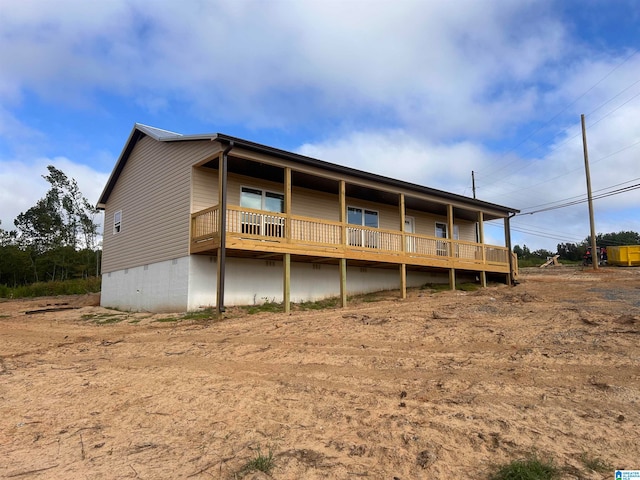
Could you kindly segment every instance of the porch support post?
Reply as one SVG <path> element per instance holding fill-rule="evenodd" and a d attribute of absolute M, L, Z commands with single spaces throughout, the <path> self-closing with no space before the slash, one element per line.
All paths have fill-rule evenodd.
<path fill-rule="evenodd" d="M 226 148 L 219 157 L 219 184 L 218 192 L 219 220 L 218 231 L 220 235 L 220 241 L 217 256 L 217 280 L 216 307 L 218 315 L 221 316 L 225 310 L 224 301 L 225 279 L 226 255 L 226 225 L 227 191 L 227 174 L 228 154 L 233 147 L 233 141 Z"/>
<path fill-rule="evenodd" d="M 289 314 L 290 310 L 290 269 L 291 271 L 290 262 L 291 257 L 290 253 L 285 253 L 283 257 L 283 294 L 284 312 Z"/>
<path fill-rule="evenodd" d="M 480 277 L 481 287 L 487 287 L 486 278 L 486 253 L 484 235 L 484 221 L 483 212 L 479 210 L 478 215 L 478 241 L 481 245 L 481 251 L 482 269 L 480 273 Z"/>
<path fill-rule="evenodd" d="M 447 208 L 447 223 L 448 237 L 449 247 L 448 251 L 450 259 L 448 260 L 453 264 L 455 255 L 454 236 L 454 222 L 453 205 L 448 203 Z M 449 282 L 451 290 L 456 290 L 455 275 L 455 268 L 451 267 L 449 271 Z"/>
<path fill-rule="evenodd" d="M 346 231 L 346 184 L 344 180 L 339 180 L 339 209 L 340 207 L 339 217 L 341 224 L 341 242 L 343 247 L 346 247 L 347 232 Z"/>
<path fill-rule="evenodd" d="M 339 206 L 340 210 L 339 217 L 341 224 L 341 242 L 343 250 L 346 254 L 347 237 L 346 224 L 346 184 L 344 180 L 339 180 Z M 339 261 L 340 289 L 340 301 L 343 308 L 347 306 L 347 259 L 342 257 Z"/>
<path fill-rule="evenodd" d="M 403 257 L 406 255 L 406 244 L 407 242 L 405 233 L 405 197 L 403 193 L 399 193 L 399 214 L 400 220 L 401 242 L 401 249 Z M 407 294 L 407 290 L 406 263 L 400 263 L 400 282 L 401 298 L 406 300 Z"/>
<path fill-rule="evenodd" d="M 340 282 L 340 303 L 343 308 L 347 306 L 347 262 L 346 258 L 342 258 L 339 260 Z"/>
<path fill-rule="evenodd" d="M 508 251 L 507 251 L 509 267 L 509 272 L 506 279 L 509 286 L 513 285 L 513 272 L 514 270 L 513 259 L 511 242 L 510 227 L 510 217 L 508 216 L 504 218 L 504 221 L 505 245 Z"/>
<path fill-rule="evenodd" d="M 284 212 L 286 216 L 285 221 L 285 239 L 288 244 L 292 236 L 291 227 L 292 229 L 291 220 L 291 167 L 285 167 L 284 172 Z M 290 312 L 290 293 L 291 261 L 291 257 L 290 253 L 285 253 L 283 257 L 283 301 L 285 314 Z"/>

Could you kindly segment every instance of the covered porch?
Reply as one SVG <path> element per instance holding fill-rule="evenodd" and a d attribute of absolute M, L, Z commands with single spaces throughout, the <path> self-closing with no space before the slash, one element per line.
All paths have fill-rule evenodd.
<path fill-rule="evenodd" d="M 328 262 L 339 264 L 341 304 L 345 306 L 347 297 L 346 280 L 347 265 L 367 265 L 398 269 L 398 284 L 402 297 L 406 297 L 407 268 L 448 272 L 450 287 L 455 288 L 456 270 L 476 276 L 483 287 L 487 284 L 487 274 L 503 275 L 508 284 L 511 280 L 508 214 L 503 207 L 451 194 L 278 151 L 278 157 L 230 144 L 219 155 L 194 167 L 192 190 L 195 194 L 190 222 L 190 254 L 215 256 L 218 260 L 218 299 L 224 299 L 224 265 L 226 256 L 262 259 L 274 258 L 283 262 L 283 286 L 285 310 L 289 309 L 290 276 L 292 256 L 297 262 Z M 504 219 L 505 247 L 485 244 L 484 221 Z"/>

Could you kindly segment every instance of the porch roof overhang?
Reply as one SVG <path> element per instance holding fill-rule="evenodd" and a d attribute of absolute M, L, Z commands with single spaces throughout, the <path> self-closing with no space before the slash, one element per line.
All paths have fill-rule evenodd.
<path fill-rule="evenodd" d="M 465 209 L 475 210 L 493 213 L 492 218 L 506 217 L 519 213 L 517 209 L 467 197 L 444 191 L 336 164 L 257 143 L 221 133 L 192 135 L 185 135 L 137 123 L 133 128 L 97 204 L 97 208 L 104 209 L 107 201 L 136 143 L 145 135 L 161 142 L 199 141 L 206 140 L 226 145 L 232 144 L 236 147 L 277 158 L 293 163 L 315 168 L 346 177 L 356 178 L 379 184 L 388 187 L 415 193 L 421 196 L 436 197 L 445 203 L 450 202 L 460 205 L 464 205 Z"/>

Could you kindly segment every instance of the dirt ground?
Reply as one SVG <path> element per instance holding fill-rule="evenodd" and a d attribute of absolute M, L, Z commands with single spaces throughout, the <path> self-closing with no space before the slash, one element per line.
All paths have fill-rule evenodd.
<path fill-rule="evenodd" d="M 598 273 L 573 266 L 523 272 L 518 287 L 494 286 L 472 292 L 415 290 L 403 301 L 392 291 L 376 301 L 366 296 L 345 309 L 249 314 L 233 309 L 223 321 L 176 320 L 164 315 L 119 312 L 96 307 L 96 296 L 43 298 L 0 303 L 0 478 L 281 479 L 487 479 L 493 467 L 536 452 L 542 458 L 552 457 L 566 478 L 595 479 L 613 478 L 613 469 L 640 469 L 640 357 L 640 269 L 608 268 Z M 242 468 L 251 460 L 272 453 L 274 465 L 269 475 Z M 62 307 L 81 308 L 29 314 L 25 311 Z"/>

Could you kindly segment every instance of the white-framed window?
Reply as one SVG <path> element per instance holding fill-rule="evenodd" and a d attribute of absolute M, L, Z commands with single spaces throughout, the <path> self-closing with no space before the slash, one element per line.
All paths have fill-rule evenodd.
<path fill-rule="evenodd" d="M 446 223 L 436 222 L 435 225 L 435 236 L 438 238 L 448 238 L 448 228 Z M 453 228 L 454 232 L 453 239 L 455 240 L 459 240 L 459 225 L 454 224 Z"/>
<path fill-rule="evenodd" d="M 113 233 L 116 234 L 121 232 L 122 228 L 122 212 L 121 210 L 114 212 L 113 219 Z"/>
<path fill-rule="evenodd" d="M 359 208 L 361 207 L 347 206 L 347 223 L 355 225 L 359 225 L 374 228 L 379 228 L 379 220 L 378 222 L 379 213 L 374 210 Z"/>
<path fill-rule="evenodd" d="M 241 207 L 250 208 L 258 210 L 263 210 L 280 213 L 284 213 L 284 194 L 251 187 L 245 187 L 241 187 L 240 205 Z"/>
<path fill-rule="evenodd" d="M 379 228 L 379 212 L 374 210 L 353 206 L 347 206 L 347 223 L 351 225 L 355 225 L 363 227 L 375 228 Z M 348 227 L 348 241 L 350 246 L 363 246 L 369 248 L 377 248 L 378 242 L 378 233 L 365 228 Z"/>
<path fill-rule="evenodd" d="M 439 222 L 435 222 L 435 235 L 437 238 L 441 238 L 445 239 L 449 238 L 448 232 L 448 228 L 447 223 Z M 438 241 L 437 244 L 437 255 L 445 256 L 449 256 L 448 242 Z M 459 226 L 454 224 L 453 229 L 453 239 L 458 241 L 459 237 Z"/>
<path fill-rule="evenodd" d="M 265 236 L 283 238 L 284 236 L 284 218 L 279 216 L 275 216 L 253 212 L 242 212 L 241 223 L 242 233 Z M 277 213 L 284 213 L 284 194 L 251 187 L 242 186 L 240 196 L 240 206 L 246 208 L 254 210 L 262 210 Z"/>

